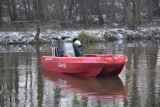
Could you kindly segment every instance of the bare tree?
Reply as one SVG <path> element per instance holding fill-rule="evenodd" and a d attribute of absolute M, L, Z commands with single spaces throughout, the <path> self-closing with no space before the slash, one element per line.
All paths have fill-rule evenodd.
<path fill-rule="evenodd" d="M 131 3 L 130 0 L 125 0 L 125 4 L 126 16 L 126 24 L 129 29 L 134 30 L 136 29 L 136 24 L 135 26 L 134 19 L 132 9 Z"/>
<path fill-rule="evenodd" d="M 0 0 L 0 27 L 1 29 L 2 17 L 2 7 L 1 9 L 2 5 L 2 1 Z"/>
<path fill-rule="evenodd" d="M 33 0 L 33 6 L 35 14 L 37 20 L 39 20 L 36 24 L 37 32 L 35 36 L 35 42 L 38 43 L 39 43 L 39 36 L 41 29 L 40 31 L 40 27 L 39 22 L 44 20 L 45 19 L 45 15 L 43 7 L 43 0 Z"/>
<path fill-rule="evenodd" d="M 147 0 L 148 2 L 147 1 L 148 8 L 148 12 L 149 10 L 148 15 L 148 20 L 151 21 L 152 21 L 153 17 L 152 10 L 153 12 L 153 9 L 159 8 L 159 0 Z"/>
<path fill-rule="evenodd" d="M 133 30 L 137 28 L 141 23 L 141 18 L 142 20 L 141 14 L 143 9 L 143 18 L 146 18 L 146 13 L 150 17 L 148 17 L 151 22 L 154 14 L 154 10 L 159 7 L 159 0 L 121 0 L 123 1 L 117 0 L 0 0 L 0 23 L 2 22 L 2 18 L 7 16 L 9 20 L 13 22 L 14 21 L 20 21 L 25 20 L 30 21 L 37 20 L 41 21 L 46 22 L 50 20 L 57 20 L 57 22 L 61 23 L 62 27 L 64 25 L 63 22 L 69 20 L 76 20 L 82 23 L 83 24 L 88 25 L 89 22 L 94 23 L 93 21 L 98 15 L 98 20 L 95 22 L 99 22 L 99 24 L 104 24 L 104 20 L 110 23 L 117 21 L 116 22 L 124 21 L 124 17 L 125 17 L 125 21 L 128 28 Z M 158 11 L 157 9 L 156 14 L 159 14 L 159 9 Z M 104 19 L 103 14 L 105 14 L 105 19 Z M 124 6 L 123 7 L 122 2 L 124 2 Z M 124 13 L 125 10 L 125 15 Z"/>
<path fill-rule="evenodd" d="M 126 18 L 126 24 L 129 29 L 134 30 L 138 27 L 136 26 L 139 26 L 141 21 L 140 20 L 140 6 L 141 2 L 138 0 L 131 1 L 129 0 L 125 0 L 125 4 Z"/>
<path fill-rule="evenodd" d="M 81 12 L 80 10 L 81 14 L 81 20 L 83 24 L 87 25 L 88 23 L 88 7 L 87 9 L 88 5 L 88 0 L 80 0 L 80 8 Z"/>
<path fill-rule="evenodd" d="M 16 21 L 17 17 L 17 16 L 16 12 L 17 14 L 16 4 L 15 0 L 10 0 L 12 1 L 8 0 L 7 0 L 8 2 L 7 1 L 8 5 L 8 10 L 10 18 L 12 22 L 15 21 Z"/>
<path fill-rule="evenodd" d="M 72 15 L 73 11 L 73 8 L 75 0 L 68 0 L 69 8 L 69 14 L 68 19 L 71 20 L 72 20 L 73 14 Z"/>
<path fill-rule="evenodd" d="M 35 42 L 37 43 L 41 42 L 39 40 L 40 28 L 38 22 L 36 27 L 37 29 L 37 31 L 35 37 Z"/>
<path fill-rule="evenodd" d="M 43 9 L 42 4 L 43 6 L 43 0 L 33 0 L 33 6 L 36 18 L 36 19 L 41 20 L 43 20 L 45 15 Z"/>
<path fill-rule="evenodd" d="M 25 20 L 27 20 L 27 9 L 26 4 L 26 0 L 23 0 L 24 12 L 25 16 Z"/>
<path fill-rule="evenodd" d="M 104 22 L 101 12 L 100 8 L 99 3 L 100 0 L 94 0 L 96 1 L 96 5 L 97 11 L 99 22 L 100 26 L 102 24 L 104 24 Z"/>
<path fill-rule="evenodd" d="M 64 14 L 62 2 L 61 0 L 55 0 L 55 9 L 56 19 L 60 21 L 64 21 L 65 17 L 64 19 Z"/>
<path fill-rule="evenodd" d="M 139 0 L 134 0 L 133 3 L 133 13 L 134 21 L 137 27 L 138 26 L 139 26 L 141 22 L 140 17 L 140 9 L 141 1 Z"/>

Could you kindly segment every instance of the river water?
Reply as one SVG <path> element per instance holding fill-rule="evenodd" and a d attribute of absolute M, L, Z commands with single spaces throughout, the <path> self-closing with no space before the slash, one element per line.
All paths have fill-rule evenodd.
<path fill-rule="evenodd" d="M 39 46 L 33 45 L 1 45 L 0 48 L 0 107 L 158 107 L 160 104 L 160 41 L 139 41 L 130 42 L 120 41 L 118 42 L 93 44 L 85 45 L 85 53 L 113 54 L 125 54 L 128 58 L 128 62 L 122 71 L 119 76 L 111 77 L 100 77 L 96 79 L 76 76 L 63 74 L 57 74 L 49 75 L 42 71 L 41 68 L 40 58 L 44 55 L 51 55 L 51 46 L 48 44 L 44 44 Z"/>

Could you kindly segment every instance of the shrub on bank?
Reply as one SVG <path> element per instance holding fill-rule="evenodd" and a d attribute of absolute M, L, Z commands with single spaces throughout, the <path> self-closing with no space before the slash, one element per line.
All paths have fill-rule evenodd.
<path fill-rule="evenodd" d="M 83 31 L 78 35 L 78 39 L 83 43 L 93 43 L 102 41 L 103 40 L 98 37 L 94 35 L 91 35 Z"/>
<path fill-rule="evenodd" d="M 104 33 L 103 39 L 105 39 L 107 41 L 115 41 L 119 39 L 124 39 L 129 41 L 136 40 L 145 40 L 143 39 L 148 40 L 158 40 L 156 39 L 160 40 L 160 28 L 158 27 L 156 28 L 142 28 L 134 31 L 125 29 L 119 30 L 106 30 L 105 35 Z M 120 31 L 122 32 L 119 32 Z"/>
<path fill-rule="evenodd" d="M 103 37 L 104 40 L 109 41 L 114 41 L 118 40 L 117 33 L 113 31 L 106 31 Z"/>

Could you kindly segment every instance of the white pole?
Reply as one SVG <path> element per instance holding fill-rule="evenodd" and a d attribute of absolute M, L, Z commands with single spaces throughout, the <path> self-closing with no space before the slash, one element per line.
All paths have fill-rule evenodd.
<path fill-rule="evenodd" d="M 52 39 L 52 56 L 55 56 L 55 51 L 54 53 L 55 48 L 54 45 L 54 41 Z"/>

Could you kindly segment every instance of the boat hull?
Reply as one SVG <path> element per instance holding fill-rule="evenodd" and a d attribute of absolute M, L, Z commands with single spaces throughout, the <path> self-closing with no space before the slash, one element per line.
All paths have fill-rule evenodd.
<path fill-rule="evenodd" d="M 103 55 L 95 54 L 86 54 L 85 57 L 101 57 L 103 60 L 103 65 L 104 65 L 99 75 L 100 76 L 115 75 L 119 75 L 121 72 L 123 68 L 126 63 L 127 61 L 128 63 L 128 58 L 126 56 L 117 54 L 101 54 Z"/>
<path fill-rule="evenodd" d="M 92 77 L 96 77 L 101 71 L 104 65 L 103 64 L 103 59 L 99 57 L 94 58 L 90 57 L 61 57 L 46 56 L 42 56 L 42 60 L 41 61 L 42 65 L 42 69 L 47 71 L 50 72 L 58 72 L 63 73 L 76 74 L 82 76 Z"/>
<path fill-rule="evenodd" d="M 126 63 L 127 61 L 128 63 L 128 60 L 126 56 L 120 55 L 101 55 L 101 56 L 104 60 L 104 66 L 102 70 L 101 69 L 101 74 L 99 75 L 119 75 L 123 68 Z"/>
<path fill-rule="evenodd" d="M 82 76 L 91 77 L 103 76 L 110 75 L 119 75 L 119 74 L 122 70 L 126 62 L 128 61 L 126 56 L 120 55 L 107 55 L 91 54 L 87 54 L 83 56 L 85 57 L 70 57 L 66 55 L 66 57 L 62 57 L 46 56 L 42 56 L 41 62 L 42 64 L 42 69 L 48 72 L 58 72 L 63 73 L 74 74 Z"/>

